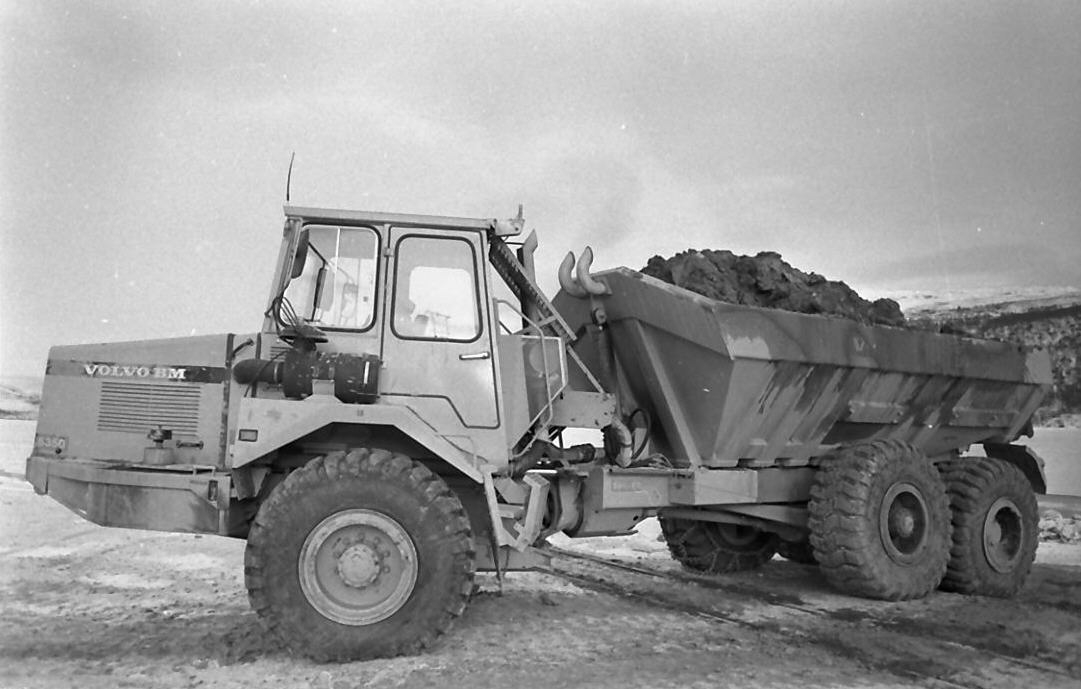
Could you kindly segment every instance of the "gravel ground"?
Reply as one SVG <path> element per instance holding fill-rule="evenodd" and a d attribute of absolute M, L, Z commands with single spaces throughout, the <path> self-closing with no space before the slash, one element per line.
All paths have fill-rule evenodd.
<path fill-rule="evenodd" d="M 479 591 L 449 636 L 431 652 L 416 657 L 322 666 L 293 656 L 263 634 L 243 591 L 243 543 L 222 538 L 109 529 L 90 525 L 51 500 L 36 495 L 21 477 L 27 431 L 6 421 L 0 429 L 0 688 L 119 687 L 496 687 L 588 686 L 593 687 L 891 687 L 895 686 L 1038 687 L 1081 686 L 1081 545 L 1042 544 L 1031 582 L 1017 599 L 1005 601 L 939 593 L 919 602 L 885 603 L 851 598 L 832 591 L 814 569 L 776 559 L 758 572 L 717 578 L 715 588 L 634 575 L 607 574 L 607 591 L 538 572 L 509 575 L 501 596 L 492 576 L 479 577 Z M 658 539 L 655 522 L 646 522 L 636 537 L 563 541 L 556 544 L 656 569 L 675 568 Z"/>

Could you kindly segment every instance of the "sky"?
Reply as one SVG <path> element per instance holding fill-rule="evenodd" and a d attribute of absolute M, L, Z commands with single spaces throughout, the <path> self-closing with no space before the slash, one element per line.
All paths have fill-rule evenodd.
<path fill-rule="evenodd" d="M 474 217 L 511 217 L 521 203 L 542 244 L 536 259 L 542 287 L 554 293 L 557 263 L 567 251 L 593 246 L 596 268 L 644 265 L 650 256 L 691 248 L 778 252 L 794 266 L 847 282 L 867 297 L 904 291 L 1081 285 L 1081 2 L 471 2 L 108 2 L 0 1 L 0 375 L 41 375 L 50 345 L 254 331 L 260 326 L 279 246 L 287 167 L 295 151 L 291 200 L 300 205 Z"/>

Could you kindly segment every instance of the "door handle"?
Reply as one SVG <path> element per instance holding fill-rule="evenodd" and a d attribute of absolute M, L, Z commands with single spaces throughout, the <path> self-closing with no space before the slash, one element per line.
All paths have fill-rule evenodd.
<path fill-rule="evenodd" d="M 464 361 L 473 360 L 485 360 L 490 358 L 491 354 L 487 352 L 472 353 L 468 354 L 460 354 L 459 359 Z"/>

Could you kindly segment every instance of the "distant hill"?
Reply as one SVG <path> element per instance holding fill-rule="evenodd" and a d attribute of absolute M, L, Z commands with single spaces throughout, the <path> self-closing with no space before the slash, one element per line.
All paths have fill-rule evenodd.
<path fill-rule="evenodd" d="M 32 420 L 37 418 L 40 405 L 40 399 L 41 381 L 37 379 L 5 378 L 0 381 L 0 419 L 13 419 Z"/>
<path fill-rule="evenodd" d="M 1056 289 L 1042 288 L 1009 292 L 971 293 L 941 297 L 933 295 L 894 296 L 905 308 L 906 317 L 914 324 L 919 323 L 949 331 L 959 331 L 982 337 L 1017 343 L 1050 350 L 1054 379 L 1054 389 L 1037 413 L 1036 422 L 1043 425 L 1059 425 L 1078 426 L 1081 419 L 1081 291 L 1070 288 Z"/>

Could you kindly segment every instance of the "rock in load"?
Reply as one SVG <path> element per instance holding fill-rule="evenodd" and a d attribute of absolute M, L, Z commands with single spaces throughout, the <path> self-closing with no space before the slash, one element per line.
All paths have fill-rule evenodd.
<path fill-rule="evenodd" d="M 863 323 L 901 327 L 905 325 L 905 318 L 897 302 L 889 299 L 880 299 L 872 302 L 862 298 L 844 282 L 828 280 L 819 274 L 803 272 L 786 262 L 776 252 L 762 252 L 754 256 L 737 255 L 727 250 L 687 250 L 669 258 L 654 256 L 640 272 L 716 300 L 729 303 L 786 310 L 802 313 L 840 316 Z"/>

